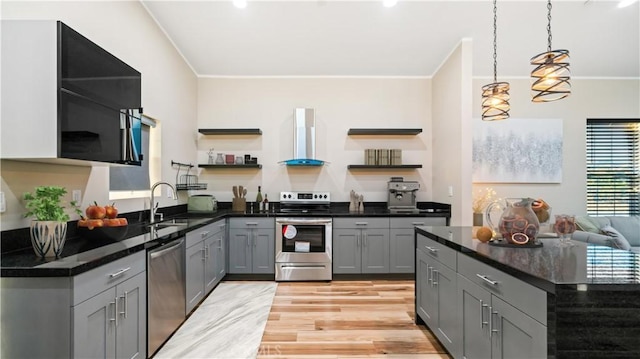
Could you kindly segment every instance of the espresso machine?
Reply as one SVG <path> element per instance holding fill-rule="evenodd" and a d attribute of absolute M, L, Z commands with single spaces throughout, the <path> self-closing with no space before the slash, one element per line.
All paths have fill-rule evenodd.
<path fill-rule="evenodd" d="M 403 177 L 392 177 L 388 184 L 388 210 L 392 213 L 419 213 L 417 206 L 416 196 L 415 192 L 419 190 L 420 186 L 417 181 L 404 181 Z"/>

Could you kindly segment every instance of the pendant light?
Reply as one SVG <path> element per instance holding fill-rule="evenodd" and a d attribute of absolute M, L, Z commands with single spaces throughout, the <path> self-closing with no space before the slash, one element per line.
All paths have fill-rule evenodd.
<path fill-rule="evenodd" d="M 558 100 L 566 97 L 571 93 L 569 59 L 569 51 L 564 49 L 560 50 L 552 50 L 551 43 L 552 39 L 551 28 L 551 0 L 548 0 L 547 9 L 548 7 L 548 24 L 547 28 L 548 36 L 548 45 L 547 52 L 542 53 L 535 56 L 531 59 L 531 65 L 536 66 L 531 73 L 532 79 L 532 102 L 548 102 Z"/>
<path fill-rule="evenodd" d="M 494 82 L 482 87 L 482 120 L 489 121 L 507 119 L 509 116 L 509 111 L 510 107 L 509 102 L 509 83 L 505 82 L 497 82 L 497 11 L 496 0 L 493 0 L 493 6 L 494 17 L 493 22 L 493 68 Z"/>

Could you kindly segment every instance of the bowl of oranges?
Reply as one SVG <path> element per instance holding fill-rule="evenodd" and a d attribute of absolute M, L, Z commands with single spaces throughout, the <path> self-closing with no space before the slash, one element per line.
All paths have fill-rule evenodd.
<path fill-rule="evenodd" d="M 86 217 L 82 217 L 78 222 L 78 234 L 82 237 L 94 239 L 114 241 L 119 241 L 124 239 L 127 233 L 128 227 L 128 222 L 126 218 L 117 218 L 118 211 L 114 204 L 101 206 L 94 202 L 94 204 L 87 207 L 85 211 Z"/>

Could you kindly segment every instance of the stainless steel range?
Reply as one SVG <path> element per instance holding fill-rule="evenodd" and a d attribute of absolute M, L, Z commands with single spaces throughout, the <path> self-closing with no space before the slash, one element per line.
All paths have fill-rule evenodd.
<path fill-rule="evenodd" d="M 299 281 L 332 280 L 332 219 L 329 215 L 330 201 L 330 192 L 281 192 L 280 197 L 280 212 L 284 214 L 276 219 L 276 254 L 275 263 L 276 281 Z"/>

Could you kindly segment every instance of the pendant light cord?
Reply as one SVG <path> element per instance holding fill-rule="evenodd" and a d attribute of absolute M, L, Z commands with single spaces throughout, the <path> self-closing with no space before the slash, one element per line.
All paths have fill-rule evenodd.
<path fill-rule="evenodd" d="M 494 83 L 497 82 L 497 5 L 496 7 L 497 0 L 494 0 L 493 3 L 494 5 L 493 10 L 494 14 L 493 23 L 493 56 L 494 64 L 493 62 L 494 68 Z"/>
<path fill-rule="evenodd" d="M 547 9 L 548 7 L 548 17 L 547 15 L 548 20 L 548 24 L 547 28 L 548 34 L 548 52 L 550 52 L 552 51 L 552 47 L 551 43 L 552 43 L 551 23 L 551 19 L 552 19 L 551 15 L 551 11 L 552 7 L 551 0 L 548 0 Z"/>

